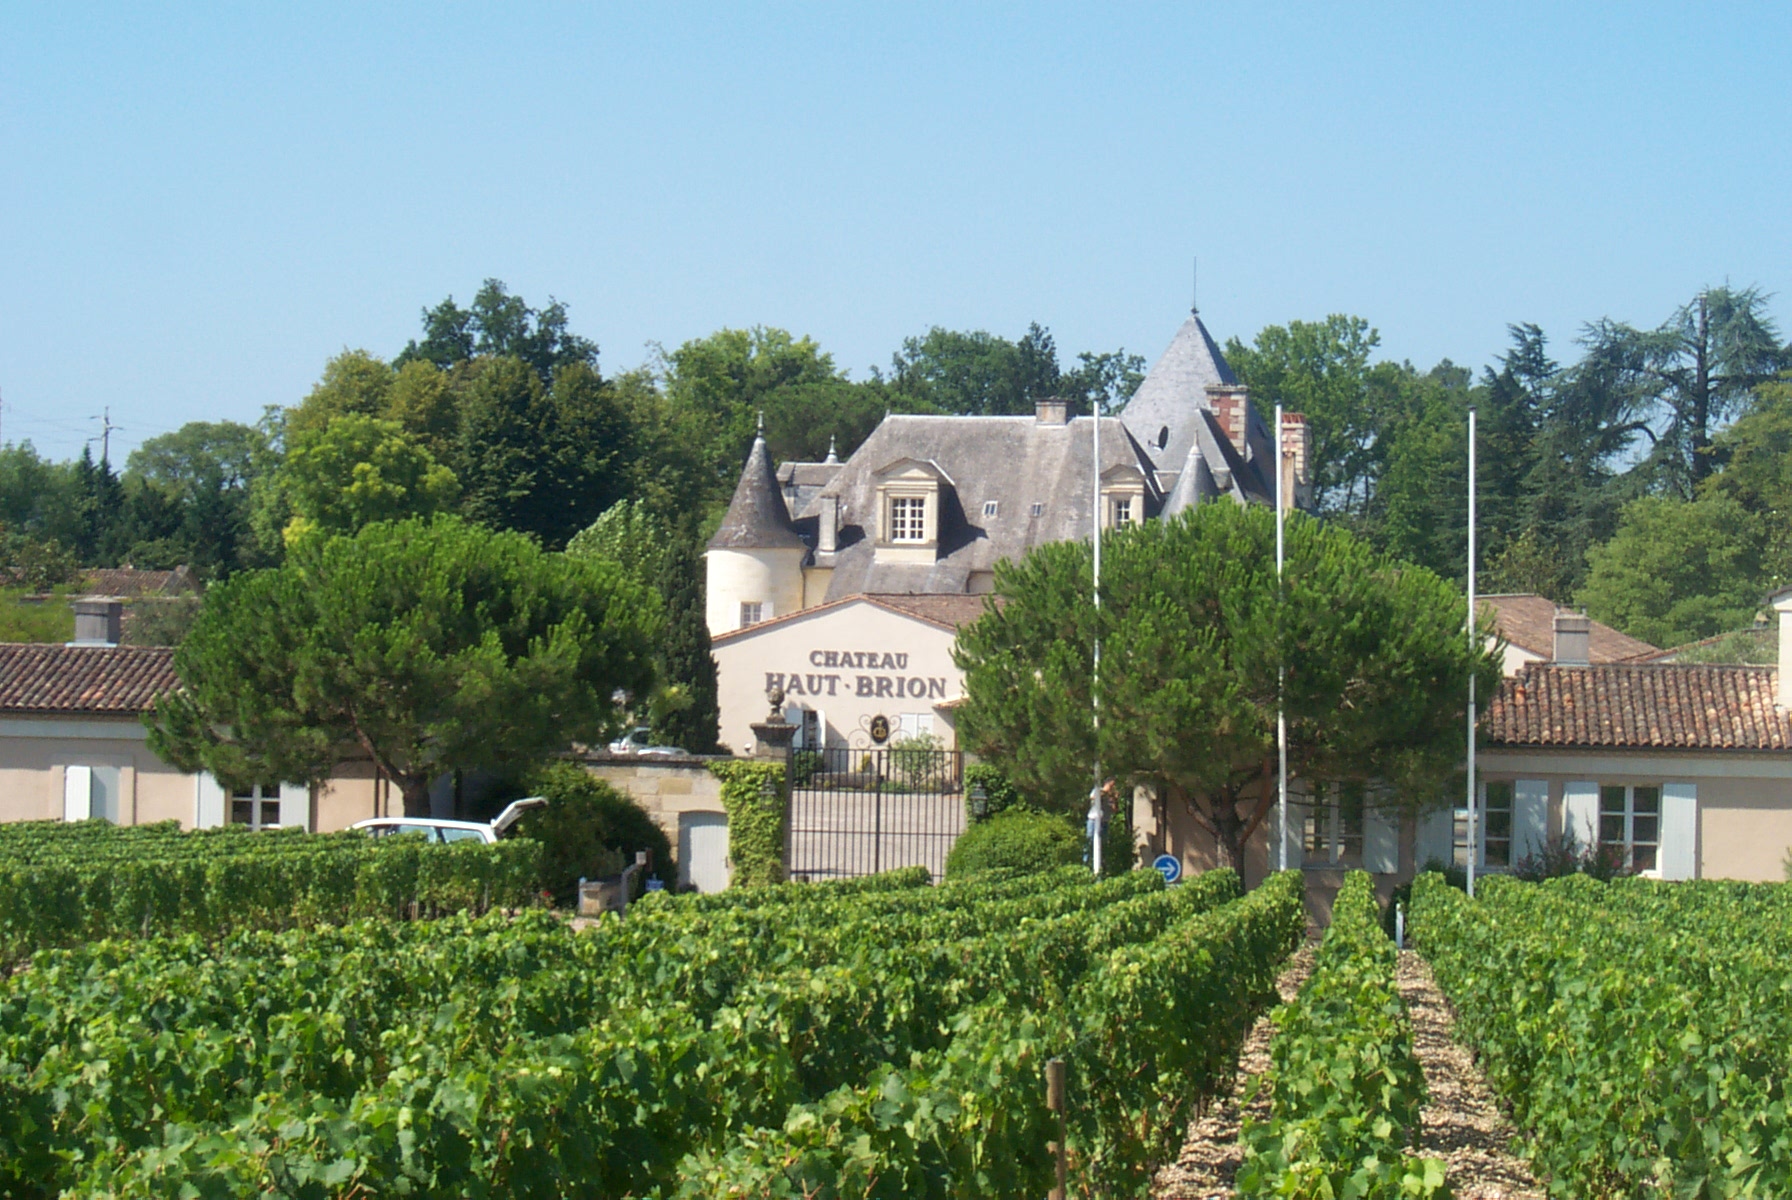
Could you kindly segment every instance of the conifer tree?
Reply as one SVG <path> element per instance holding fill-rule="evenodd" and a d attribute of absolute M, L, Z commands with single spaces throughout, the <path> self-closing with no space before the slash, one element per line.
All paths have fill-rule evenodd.
<path fill-rule="evenodd" d="M 684 748 L 694 753 L 717 753 L 719 712 L 717 693 L 717 672 L 707 627 L 701 561 L 693 544 L 677 538 L 661 561 L 659 580 L 666 622 L 659 662 L 661 676 L 668 688 L 675 688 L 682 702 L 655 717 L 654 737 L 659 741 Z"/>

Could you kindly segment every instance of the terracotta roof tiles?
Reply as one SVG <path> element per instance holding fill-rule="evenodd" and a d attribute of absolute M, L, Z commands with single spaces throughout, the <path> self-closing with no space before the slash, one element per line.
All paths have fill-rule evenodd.
<path fill-rule="evenodd" d="M 1666 663 L 1617 663 L 1572 667 L 1533 662 L 1505 682 L 1485 714 L 1482 729 L 1489 746 L 1597 747 L 1637 749 L 1792 750 L 1792 714 L 1776 705 L 1777 667 Z"/>
<path fill-rule="evenodd" d="M 0 644 L 0 712 L 38 714 L 136 714 L 147 710 L 158 697 L 178 687 L 171 648 L 157 647 L 70 646 L 54 644 Z"/>

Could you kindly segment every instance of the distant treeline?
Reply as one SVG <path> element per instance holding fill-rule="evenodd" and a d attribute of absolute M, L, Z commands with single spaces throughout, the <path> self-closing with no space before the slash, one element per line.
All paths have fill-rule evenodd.
<path fill-rule="evenodd" d="M 349 531 L 377 519 L 448 510 L 558 549 L 623 498 L 693 548 L 719 521 L 761 412 L 775 458 L 812 460 L 850 453 L 888 412 L 1027 413 L 1044 396 L 1068 397 L 1078 412 L 1115 410 L 1138 387 L 1146 360 L 1123 349 L 1061 357 L 1048 330 L 1035 323 L 1019 339 L 937 328 L 905 340 L 887 368 L 853 380 L 813 340 L 773 328 L 727 329 L 656 354 L 645 367 L 605 377 L 595 342 L 571 332 L 563 303 L 536 308 L 489 279 L 466 308 L 449 299 L 423 312 L 420 336 L 387 359 L 360 349 L 330 359 L 309 395 L 255 423 L 197 422 L 141 444 L 120 470 L 91 456 L 47 462 L 27 442 L 0 448 L 0 562 L 14 588 L 45 589 L 91 566 L 190 567 L 207 580 L 280 561 L 293 538 Z M 1278 401 L 1310 417 L 1321 511 L 1394 554 L 1459 579 L 1465 569 L 1466 412 L 1478 408 L 1483 590 L 1539 591 L 1661 645 L 1747 625 L 1767 588 L 1785 576 L 1791 531 L 1792 359 L 1756 290 L 1711 288 L 1651 330 L 1603 319 L 1585 326 L 1573 364 L 1556 362 L 1536 325 L 1511 326 L 1512 347 L 1478 375 L 1447 360 L 1428 370 L 1375 358 L 1377 332 L 1349 315 L 1270 327 L 1225 352 L 1265 413 Z"/>

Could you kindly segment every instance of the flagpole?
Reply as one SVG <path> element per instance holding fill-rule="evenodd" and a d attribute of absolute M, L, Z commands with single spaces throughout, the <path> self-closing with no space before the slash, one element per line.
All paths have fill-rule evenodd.
<path fill-rule="evenodd" d="M 1283 691 L 1285 674 L 1278 649 L 1278 702 L 1277 725 L 1278 767 L 1278 827 L 1279 833 L 1278 870 L 1288 870 L 1287 739 Z M 1280 613 L 1285 552 L 1284 464 L 1282 450 L 1283 407 L 1278 403 L 1274 409 L 1275 430 L 1274 434 L 1276 471 L 1274 489 L 1275 517 L 1275 557 L 1277 588 L 1278 618 Z"/>
<path fill-rule="evenodd" d="M 1471 671 L 1468 688 L 1467 731 L 1467 893 L 1472 898 L 1475 894 L 1476 869 L 1478 854 L 1476 748 L 1476 681 L 1472 655 L 1477 649 L 1476 583 L 1476 409 L 1471 405 L 1468 411 L 1468 522 L 1467 545 L 1468 634 L 1471 653 Z"/>
<path fill-rule="evenodd" d="M 1100 433 L 1100 405 L 1096 400 L 1092 405 L 1092 519 L 1093 575 L 1092 595 L 1095 624 L 1093 645 L 1091 702 L 1093 729 L 1095 737 L 1095 759 L 1088 817 L 1091 835 L 1091 857 L 1093 874 L 1099 877 L 1102 871 L 1103 832 L 1102 827 L 1102 785 L 1099 740 L 1100 721 L 1099 688 L 1101 658 L 1100 621 L 1101 538 L 1102 532 Z"/>

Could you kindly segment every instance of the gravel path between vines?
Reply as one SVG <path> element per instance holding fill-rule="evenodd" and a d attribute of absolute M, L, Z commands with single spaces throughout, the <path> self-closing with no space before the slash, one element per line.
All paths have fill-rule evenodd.
<path fill-rule="evenodd" d="M 1431 1100 L 1422 1114 L 1418 1153 L 1446 1159 L 1449 1182 L 1459 1200 L 1538 1200 L 1545 1195 L 1523 1161 L 1509 1151 L 1513 1134 L 1467 1051 L 1452 1040 L 1454 1014 L 1434 983 L 1428 964 L 1411 950 L 1400 952 L 1397 982 L 1412 1014 L 1415 1048 L 1426 1077 Z M 1248 1080 L 1267 1068 L 1271 1026 L 1267 1014 L 1256 1022 L 1241 1052 L 1238 1083 L 1232 1096 L 1192 1123 L 1179 1161 L 1159 1170 L 1153 1193 L 1156 1200 L 1230 1200 L 1240 1154 L 1236 1141 L 1241 1119 L 1239 1101 Z M 1291 1000 L 1311 970 L 1315 946 L 1310 942 L 1292 957 L 1276 983 L 1283 1001 Z M 1248 1111 L 1255 1117 L 1267 1116 L 1267 1103 L 1260 1102 Z"/>

